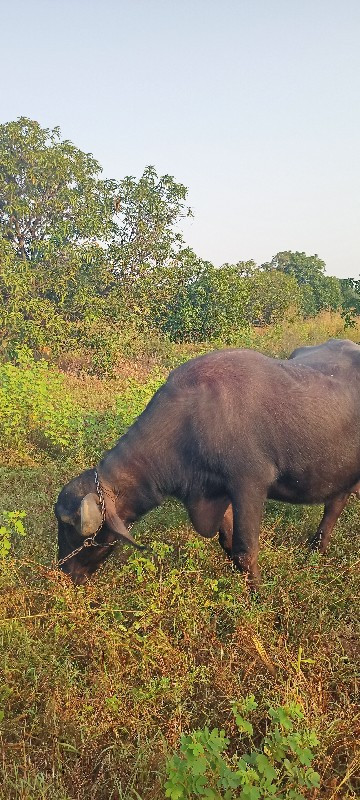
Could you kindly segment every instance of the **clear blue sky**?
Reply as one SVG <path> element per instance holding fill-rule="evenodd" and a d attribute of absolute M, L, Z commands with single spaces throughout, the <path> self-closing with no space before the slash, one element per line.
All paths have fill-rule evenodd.
<path fill-rule="evenodd" d="M 189 202 L 196 216 L 184 226 L 185 238 L 198 254 L 218 264 L 253 258 L 259 263 L 269 259 L 279 250 L 289 249 L 317 253 L 326 261 L 328 274 L 359 276 L 360 265 L 360 0 L 70 0 L 0 0 L 0 120 L 4 122 L 25 114 L 46 126 L 59 125 L 64 136 L 99 160 L 107 177 L 139 176 L 146 164 L 153 164 L 160 173 L 169 173 L 189 187 Z"/>

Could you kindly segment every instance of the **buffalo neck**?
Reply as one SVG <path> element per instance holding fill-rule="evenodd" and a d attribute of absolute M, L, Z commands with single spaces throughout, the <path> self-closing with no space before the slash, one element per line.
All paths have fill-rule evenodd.
<path fill-rule="evenodd" d="M 122 436 L 114 447 L 106 453 L 99 465 L 99 472 L 101 480 L 108 489 L 115 494 L 116 510 L 121 519 L 126 523 L 133 522 L 148 511 L 161 504 L 167 495 L 176 494 L 176 488 L 178 481 L 179 466 L 175 447 L 169 447 L 169 435 L 164 432 L 163 425 L 150 423 L 155 421 L 148 418 L 142 419 L 142 415 L 127 432 Z"/>

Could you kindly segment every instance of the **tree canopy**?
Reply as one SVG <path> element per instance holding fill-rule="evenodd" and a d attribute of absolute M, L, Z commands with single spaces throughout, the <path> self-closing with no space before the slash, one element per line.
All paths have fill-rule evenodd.
<path fill-rule="evenodd" d="M 360 312 L 359 281 L 341 280 L 325 275 L 325 263 L 319 256 L 282 250 L 260 268 L 252 259 L 216 268 L 187 247 L 181 232 L 181 220 L 192 213 L 187 204 L 187 188 L 170 175 L 158 175 L 154 166 L 146 166 L 140 178 L 126 176 L 120 180 L 102 178 L 102 168 L 92 154 L 83 152 L 70 141 L 61 139 L 60 128 L 42 128 L 38 122 L 22 117 L 16 121 L 0 125 L 0 339 L 3 352 L 9 355 L 23 344 L 40 353 L 55 357 L 67 350 L 85 350 L 92 362 L 99 357 L 103 364 L 112 361 L 121 346 L 134 340 L 140 348 L 155 336 L 165 340 L 235 344 L 243 342 L 251 325 L 263 326 L 275 323 L 295 313 L 311 316 L 323 309 L 342 309 L 348 315 Z"/>
<path fill-rule="evenodd" d="M 270 262 L 263 264 L 263 269 L 270 272 L 275 270 L 294 277 L 297 283 L 302 289 L 302 299 L 301 308 L 306 315 L 310 316 L 325 308 L 335 310 L 341 307 L 342 301 L 342 294 L 339 280 L 333 277 L 325 275 L 325 262 L 317 255 L 309 256 L 302 252 L 283 251 L 276 254 Z"/>
<path fill-rule="evenodd" d="M 35 121 L 22 117 L 16 122 L 0 125 L 0 223 L 2 227 L 2 236 L 11 243 L 17 256 L 33 261 L 56 254 L 72 245 L 80 246 L 106 240 L 114 233 L 114 202 L 117 185 L 115 181 L 100 179 L 101 167 L 91 154 L 84 153 L 67 140 L 61 141 L 59 128 L 44 129 Z"/>

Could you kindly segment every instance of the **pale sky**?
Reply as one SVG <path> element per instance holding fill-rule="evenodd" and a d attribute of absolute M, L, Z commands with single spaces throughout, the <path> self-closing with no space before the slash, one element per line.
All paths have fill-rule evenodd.
<path fill-rule="evenodd" d="M 257 263 L 269 260 L 279 250 L 298 250 L 324 258 L 329 274 L 358 277 L 360 265 L 360 0 L 10 0 L 0 0 L 0 122 L 7 122 L 25 114 L 47 128 L 59 125 L 63 136 L 87 152 L 92 152 L 102 165 L 106 177 L 140 176 L 145 166 L 152 163 L 160 174 L 168 173 L 187 186 L 194 219 L 184 224 L 185 239 L 200 256 L 218 264 L 253 258 Z"/>

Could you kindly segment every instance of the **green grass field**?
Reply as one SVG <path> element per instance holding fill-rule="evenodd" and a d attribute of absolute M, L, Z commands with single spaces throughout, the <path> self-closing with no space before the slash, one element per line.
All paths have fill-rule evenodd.
<path fill-rule="evenodd" d="M 193 533 L 180 507 L 170 502 L 137 525 L 137 538 L 156 547 L 158 558 L 156 563 L 126 548 L 120 548 L 88 586 L 76 589 L 51 566 L 56 558 L 55 527 L 51 514 L 52 501 L 63 479 L 63 473 L 54 463 L 46 469 L 1 470 L 1 494 L 4 506 L 26 508 L 28 535 L 16 545 L 16 557 L 9 557 L 1 568 L 1 706 L 4 716 L 1 727 L 2 780 L 1 797 L 6 798 L 152 798 L 162 797 L 166 757 L 176 748 L 180 732 L 205 725 L 222 727 L 236 738 L 230 709 L 232 701 L 252 691 L 258 702 L 258 730 L 267 702 L 298 700 L 310 725 L 316 730 L 321 743 L 317 767 L 322 777 L 320 797 L 355 798 L 358 794 L 360 719 L 357 691 L 359 676 L 359 624 L 357 599 L 360 593 L 358 501 L 351 501 L 338 525 L 327 557 L 307 556 L 304 545 L 319 516 L 318 510 L 269 504 L 262 529 L 261 562 L 264 584 L 259 601 L 250 600 L 242 578 L 233 572 L 216 541 L 204 542 Z"/>
<path fill-rule="evenodd" d="M 295 701 L 301 706 L 307 726 L 317 732 L 319 744 L 314 765 L 321 777 L 320 789 L 309 790 L 305 797 L 349 800 L 360 796 L 359 626 L 360 568 L 360 503 L 352 498 L 336 527 L 327 556 L 308 555 L 305 543 L 317 524 L 322 510 L 268 503 L 262 526 L 260 563 L 264 582 L 259 598 L 251 600 L 242 577 L 233 571 L 216 540 L 203 541 L 191 528 L 182 508 L 171 500 L 138 523 L 133 532 L 139 541 L 151 544 L 158 556 L 150 559 L 127 547 L 119 548 L 87 586 L 75 588 L 56 568 L 56 532 L 53 504 L 61 485 L 82 467 L 80 452 L 67 457 L 36 446 L 35 439 L 27 454 L 17 458 L 10 442 L 0 473 L 0 511 L 25 510 L 26 537 L 13 535 L 10 553 L 0 560 L 0 672 L 0 798 L 6 800 L 152 800 L 165 798 L 166 761 L 178 748 L 181 733 L 206 726 L 223 728 L 230 739 L 231 753 L 242 747 L 231 710 L 233 702 L 253 693 L 258 704 L 254 717 L 253 746 L 263 737 L 268 706 Z M 112 391 L 124 392 L 124 379 L 115 384 L 67 377 L 65 385 L 77 404 L 98 413 L 111 405 Z M 117 420 L 101 429 L 102 416 L 94 417 L 91 424 L 94 437 L 99 426 L 101 444 L 111 435 Z"/>

